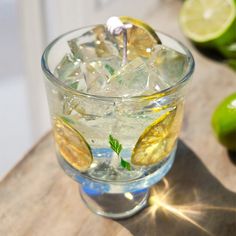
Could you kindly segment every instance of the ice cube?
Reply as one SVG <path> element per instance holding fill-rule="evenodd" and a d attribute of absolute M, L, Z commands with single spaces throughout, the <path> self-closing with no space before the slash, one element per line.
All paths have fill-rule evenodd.
<path fill-rule="evenodd" d="M 88 89 L 85 76 L 81 71 L 77 76 L 69 77 L 68 77 L 66 81 L 65 79 L 65 84 L 68 86 L 81 92 L 87 93 L 87 89 Z"/>
<path fill-rule="evenodd" d="M 80 61 L 75 59 L 71 54 L 66 54 L 59 63 L 55 69 L 54 73 L 59 79 L 63 81 L 70 77 L 76 76 L 79 72 L 80 68 Z"/>
<path fill-rule="evenodd" d="M 170 86 L 174 84 L 181 79 L 186 69 L 187 65 L 187 57 L 183 54 L 174 50 L 174 49 L 169 48 L 162 45 L 157 45 L 148 62 L 148 63 L 153 70 L 156 71 L 156 74 L 159 74 L 161 80 Z"/>
<path fill-rule="evenodd" d="M 101 90 L 105 86 L 107 78 L 106 79 L 106 75 L 102 74 L 101 72 L 96 70 L 93 65 L 94 63 L 83 62 L 81 66 L 82 66 L 82 70 L 85 80 L 85 81 L 87 88 L 87 93 L 94 94 L 94 95 L 97 94 L 93 91 Z"/>
<path fill-rule="evenodd" d="M 85 79 L 85 77 L 81 69 L 81 61 L 75 59 L 72 55 L 68 54 L 66 54 L 56 68 L 54 74 L 68 86 L 82 92 L 87 92 L 87 85 Z"/>
<path fill-rule="evenodd" d="M 106 94 L 113 94 L 113 96 L 134 96 L 142 94 L 145 91 L 149 88 L 149 70 L 146 64 L 142 59 L 138 57 L 132 61 L 127 64 L 119 70 L 109 79 L 105 89 Z"/>
<path fill-rule="evenodd" d="M 95 60 L 99 58 L 103 58 L 110 57 L 115 55 L 117 56 L 119 55 L 118 46 L 115 40 L 106 29 L 104 25 L 98 25 L 89 31 L 80 36 L 80 37 L 72 39 L 73 40 L 68 41 L 68 43 L 72 53 L 75 57 L 80 59 L 85 62 Z"/>
<path fill-rule="evenodd" d="M 148 89 L 141 95 L 148 95 L 152 94 L 156 92 L 160 92 L 160 91 L 165 89 L 169 87 L 169 84 L 154 70 L 150 68 L 149 69 L 149 85 Z"/>
<path fill-rule="evenodd" d="M 104 89 L 110 77 L 120 68 L 121 62 L 121 58 L 114 56 L 108 59 L 102 59 L 91 62 L 87 62 L 83 63 L 84 65 L 84 69 L 83 69 L 85 77 L 86 77 L 86 81 L 88 88 L 88 93 L 96 95 L 104 95 Z"/>
<path fill-rule="evenodd" d="M 115 74 L 115 72 L 119 70 L 121 67 L 122 60 L 121 58 L 117 56 L 112 56 L 114 57 L 107 58 L 103 58 L 99 60 L 94 61 L 89 63 L 98 73 L 102 74 L 108 79 Z"/>

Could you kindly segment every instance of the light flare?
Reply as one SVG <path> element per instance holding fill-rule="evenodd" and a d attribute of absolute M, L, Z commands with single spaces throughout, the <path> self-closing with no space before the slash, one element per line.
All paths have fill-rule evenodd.
<path fill-rule="evenodd" d="M 149 206 L 147 214 L 150 214 L 154 220 L 156 216 L 156 212 L 161 209 L 163 213 L 170 213 L 175 216 L 193 225 L 204 232 L 209 235 L 214 235 L 201 225 L 194 219 L 192 218 L 198 218 L 203 217 L 204 212 L 209 210 L 216 211 L 223 211 L 236 212 L 236 208 L 230 207 L 213 206 L 213 205 L 204 204 L 197 202 L 190 204 L 189 203 L 184 205 L 175 205 L 171 203 L 171 199 L 173 199 L 173 194 L 176 189 L 175 187 L 170 188 L 170 185 L 167 179 L 163 179 L 163 181 L 164 187 L 159 189 L 155 188 L 152 189 L 149 199 Z M 194 192 L 196 196 L 198 196 L 197 191 L 195 188 Z"/>

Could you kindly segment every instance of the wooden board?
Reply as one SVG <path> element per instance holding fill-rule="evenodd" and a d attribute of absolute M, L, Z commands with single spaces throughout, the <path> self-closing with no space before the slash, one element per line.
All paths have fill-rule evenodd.
<path fill-rule="evenodd" d="M 161 2 L 147 17 L 147 21 L 161 30 L 177 38 L 189 46 L 192 51 L 196 61 L 196 70 L 186 98 L 186 107 L 183 128 L 174 166 L 166 178 L 169 186 L 165 189 L 163 181 L 154 187 L 161 198 L 162 194 L 168 192 L 168 199 L 162 200 L 162 207 L 154 214 L 150 214 L 150 207 L 130 219 L 115 221 L 97 216 L 90 212 L 83 204 L 78 193 L 78 185 L 64 174 L 57 163 L 52 143 L 52 138 L 50 134 L 45 136 L 0 183 L 0 236 L 46 235 L 69 236 L 79 235 L 84 236 L 88 235 L 109 236 L 114 235 L 121 236 L 134 235 L 187 236 L 211 235 L 228 236 L 235 235 L 236 229 L 236 167 L 228 153 L 216 140 L 213 135 L 210 124 L 211 115 L 218 102 L 227 95 L 235 91 L 236 85 L 236 77 L 233 71 L 221 64 L 205 57 L 195 50 L 192 46 L 183 36 L 179 28 L 177 20 L 179 10 L 181 5 L 181 1 L 166 0 Z"/>

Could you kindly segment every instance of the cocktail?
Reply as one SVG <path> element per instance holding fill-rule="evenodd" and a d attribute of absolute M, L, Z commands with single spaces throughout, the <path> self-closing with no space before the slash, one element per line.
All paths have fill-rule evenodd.
<path fill-rule="evenodd" d="M 184 95 L 187 83 L 193 72 L 194 66 L 194 60 L 187 48 L 174 39 L 160 32 L 156 32 L 143 22 L 129 17 L 113 18 L 108 21 L 107 25 L 98 25 L 86 27 L 64 34 L 53 41 L 46 49 L 42 58 L 42 67 L 46 77 L 45 81 L 50 111 L 58 161 L 66 173 L 79 183 L 81 197 L 89 208 L 95 213 L 112 218 L 123 218 L 133 215 L 145 206 L 148 197 L 149 187 L 156 183 L 164 177 L 171 167 L 174 161 L 177 142 L 183 116 Z"/>

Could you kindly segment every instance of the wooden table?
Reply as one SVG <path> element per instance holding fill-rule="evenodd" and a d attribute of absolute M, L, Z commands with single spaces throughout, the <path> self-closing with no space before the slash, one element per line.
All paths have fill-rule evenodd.
<path fill-rule="evenodd" d="M 222 64 L 211 60 L 203 56 L 197 51 L 192 46 L 183 36 L 178 26 L 177 17 L 182 1 L 161 1 L 161 3 L 146 17 L 148 22 L 165 32 L 174 36 L 189 46 L 192 51 L 196 61 L 196 71 L 186 99 L 186 109 L 180 144 L 178 149 L 175 164 L 167 177 L 169 194 L 168 211 L 161 207 L 152 217 L 149 207 L 134 217 L 125 220 L 115 221 L 97 216 L 90 212 L 83 204 L 78 193 L 78 185 L 63 173 L 56 160 L 52 143 L 52 138 L 50 134 L 42 138 L 39 142 L 13 169 L 0 183 L 0 236 L 20 236 L 25 235 L 42 236 L 61 236 L 88 235 L 109 236 L 113 235 L 122 236 L 131 235 L 190 236 L 212 235 L 227 236 L 236 235 L 236 174 L 235 157 L 229 155 L 225 149 L 217 142 L 213 135 L 210 124 L 211 115 L 215 107 L 222 98 L 235 91 L 236 87 L 235 73 Z M 163 192 L 163 182 L 154 187 Z M 182 212 L 192 218 L 194 222 L 185 217 L 181 217 Z"/>

